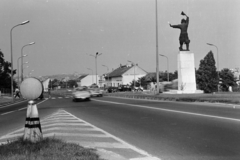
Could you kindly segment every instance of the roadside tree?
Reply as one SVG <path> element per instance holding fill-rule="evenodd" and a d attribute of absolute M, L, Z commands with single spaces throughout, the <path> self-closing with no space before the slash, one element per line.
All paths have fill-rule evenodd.
<path fill-rule="evenodd" d="M 221 90 L 224 91 L 228 91 L 229 87 L 229 86 L 233 87 L 237 85 L 236 82 L 236 77 L 235 79 L 234 75 L 229 69 L 225 68 L 223 69 L 222 69 L 220 73 L 218 74 L 220 74 L 221 82 L 220 87 L 221 85 Z"/>
<path fill-rule="evenodd" d="M 204 58 L 204 59 L 200 61 L 199 69 L 197 70 L 196 75 L 196 81 L 199 88 L 200 89 L 204 91 L 205 93 L 209 93 L 217 91 L 218 83 L 218 75 L 217 70 L 215 64 L 215 60 L 212 51 L 210 51 Z"/>
<path fill-rule="evenodd" d="M 0 49 L 0 88 L 11 88 L 11 63 L 7 61 L 4 60 L 4 55 Z M 17 85 L 18 84 L 14 81 L 13 85 L 14 87 L 14 89 Z M 16 70 L 13 70 L 13 77 L 16 73 Z"/>

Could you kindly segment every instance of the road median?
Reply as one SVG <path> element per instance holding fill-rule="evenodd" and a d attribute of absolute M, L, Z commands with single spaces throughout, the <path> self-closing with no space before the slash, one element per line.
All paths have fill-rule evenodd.
<path fill-rule="evenodd" d="M 236 104 L 240 104 L 240 93 L 224 93 L 204 94 L 163 94 L 165 93 L 156 95 L 143 92 L 135 92 L 137 93 L 131 92 L 117 92 L 113 93 L 105 93 L 104 95 L 106 96 L 121 97 L 137 99 L 155 100 L 168 101 L 173 101 L 192 102 L 200 102 L 219 103 Z"/>

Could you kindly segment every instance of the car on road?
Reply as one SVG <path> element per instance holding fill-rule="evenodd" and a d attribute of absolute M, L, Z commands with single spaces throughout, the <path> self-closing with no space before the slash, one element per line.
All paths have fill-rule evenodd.
<path fill-rule="evenodd" d="M 103 95 L 102 91 L 98 88 L 94 88 L 96 89 L 89 89 L 91 96 L 92 97 L 102 97 Z"/>
<path fill-rule="evenodd" d="M 107 87 L 107 92 L 110 93 L 117 92 L 118 91 L 118 87 L 109 87 L 108 89 Z"/>
<path fill-rule="evenodd" d="M 75 102 L 81 100 L 88 100 L 89 102 L 91 95 L 91 94 L 89 90 L 87 88 L 83 87 L 77 87 L 79 88 L 75 88 L 72 93 L 73 101 Z"/>
<path fill-rule="evenodd" d="M 143 88 L 141 87 L 133 87 L 133 89 L 131 90 L 139 92 L 137 91 L 143 91 Z"/>
<path fill-rule="evenodd" d="M 128 85 L 122 85 L 118 87 L 118 91 L 124 92 L 129 91 L 131 91 L 132 90 L 130 86 Z"/>

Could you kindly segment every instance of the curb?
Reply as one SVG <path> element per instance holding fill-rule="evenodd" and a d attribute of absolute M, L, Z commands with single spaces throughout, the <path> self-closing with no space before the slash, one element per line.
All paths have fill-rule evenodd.
<path fill-rule="evenodd" d="M 170 102 L 177 102 L 194 103 L 210 104 L 213 105 L 230 105 L 226 107 L 230 107 L 236 109 L 240 109 L 240 104 L 228 103 L 217 102 L 203 101 L 187 101 L 181 100 L 181 101 L 174 99 L 167 99 L 159 97 L 147 96 L 131 95 L 111 95 L 107 94 L 107 96 L 105 93 L 105 96 L 121 98 L 133 99 L 140 100 L 145 100 L 156 101 L 161 102 L 159 101 Z"/>

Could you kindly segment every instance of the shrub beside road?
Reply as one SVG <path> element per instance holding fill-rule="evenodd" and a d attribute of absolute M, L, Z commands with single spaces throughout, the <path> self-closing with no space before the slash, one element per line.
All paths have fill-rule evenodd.
<path fill-rule="evenodd" d="M 59 160 L 75 160 L 79 159 L 84 160 L 102 160 L 104 159 L 100 159 L 98 155 L 96 154 L 94 149 L 84 148 L 76 144 L 72 143 L 67 143 L 59 139 L 51 138 L 46 138 L 36 143 L 33 143 L 29 141 L 23 141 L 23 138 L 20 138 L 15 141 L 2 145 L 0 145 L 0 159 L 3 160 L 34 160 L 32 159 L 39 160 L 54 160 L 52 159 Z"/>

